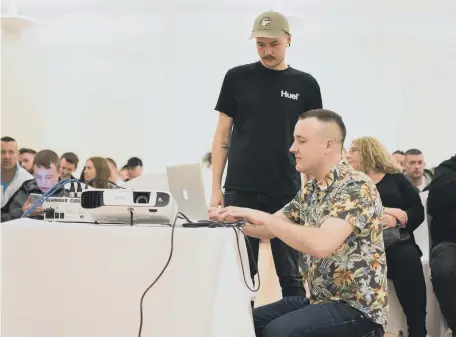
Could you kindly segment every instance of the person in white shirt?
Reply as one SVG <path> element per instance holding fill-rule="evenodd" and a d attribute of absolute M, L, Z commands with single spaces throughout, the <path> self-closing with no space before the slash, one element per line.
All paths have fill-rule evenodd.
<path fill-rule="evenodd" d="M 33 176 L 26 170 L 19 166 L 18 162 L 19 158 L 19 153 L 17 144 L 14 138 L 10 137 L 1 137 L 1 183 L 2 193 L 1 202 L 2 212 L 7 210 L 8 206 L 8 202 L 12 199 L 25 181 L 33 179 Z"/>

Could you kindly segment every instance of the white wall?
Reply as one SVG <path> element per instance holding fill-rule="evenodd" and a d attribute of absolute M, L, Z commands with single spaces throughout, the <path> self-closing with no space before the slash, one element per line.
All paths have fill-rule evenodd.
<path fill-rule="evenodd" d="M 456 53 L 456 5 L 452 2 L 432 3 L 380 1 L 366 3 L 359 1 L 311 1 L 289 0 L 286 5 L 256 0 L 247 1 L 235 0 L 160 1 L 140 0 L 119 1 L 59 0 L 57 8 L 55 0 L 21 0 L 21 12 L 39 19 L 39 24 L 22 37 L 20 42 L 3 40 L 2 75 L 2 134 L 16 137 L 22 146 L 53 149 L 59 152 L 74 151 L 84 158 L 95 155 L 111 156 L 122 165 L 133 154 L 142 158 L 148 171 L 160 170 L 167 164 L 197 161 L 209 150 L 217 116 L 213 110 L 223 77 L 227 69 L 238 64 L 256 61 L 254 42 L 247 40 L 253 19 L 258 12 L 274 8 L 291 15 L 293 40 L 288 57 L 290 65 L 313 74 L 320 82 L 325 106 L 343 114 L 347 124 L 350 139 L 366 135 L 375 135 L 391 149 L 422 148 L 431 166 L 456 153 L 455 142 L 451 138 L 455 123 Z"/>

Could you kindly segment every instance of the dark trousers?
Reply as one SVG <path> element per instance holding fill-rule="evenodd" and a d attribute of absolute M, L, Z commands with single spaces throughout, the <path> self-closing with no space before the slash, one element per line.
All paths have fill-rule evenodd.
<path fill-rule="evenodd" d="M 379 337 L 383 336 L 383 328 L 379 325 L 370 320 L 360 312 L 343 303 L 333 302 L 318 304 L 310 304 L 307 298 L 299 296 L 285 298 L 277 302 L 254 309 L 253 314 L 256 337 L 336 337 Z"/>
<path fill-rule="evenodd" d="M 295 250 L 276 238 L 271 240 L 271 248 L 277 274 L 282 291 L 283 297 L 292 296 L 305 296 L 305 292 L 302 280 L 302 276 L 299 270 L 298 261 L 300 253 Z M 264 211 L 272 214 L 276 212 L 293 199 L 296 195 L 282 196 L 269 196 L 255 193 L 227 190 L 225 193 L 224 201 L 226 206 L 233 206 L 244 207 Z M 257 268 L 259 249 L 259 239 L 248 237 L 248 240 L 252 249 L 253 256 L 249 256 L 249 261 L 252 279 L 258 272 Z"/>
<path fill-rule="evenodd" d="M 430 255 L 431 280 L 433 285 L 434 292 L 437 298 L 442 313 L 453 332 L 453 336 L 456 336 L 456 243 L 443 242 L 433 248 Z"/>
<path fill-rule="evenodd" d="M 426 287 L 423 269 L 418 248 L 411 242 L 406 242 L 393 247 L 387 250 L 386 258 L 387 262 L 388 278 L 393 281 L 397 296 L 407 319 L 409 337 L 424 337 L 427 335 L 426 324 Z"/>

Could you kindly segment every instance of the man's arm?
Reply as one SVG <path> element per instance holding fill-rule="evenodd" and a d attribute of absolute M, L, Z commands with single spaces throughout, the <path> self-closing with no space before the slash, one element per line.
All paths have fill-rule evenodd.
<path fill-rule="evenodd" d="M 324 222 L 320 228 L 306 227 L 293 223 L 296 213 L 290 213 L 290 209 L 292 202 L 283 209 L 288 215 L 281 210 L 272 215 L 264 212 L 256 211 L 252 211 L 261 214 L 255 216 L 253 222 L 258 224 L 247 223 L 243 230 L 245 234 L 262 239 L 270 239 L 277 237 L 293 248 L 307 254 L 320 258 L 326 257 L 332 254 L 341 245 L 354 229 L 353 225 L 346 220 L 335 218 L 330 218 Z M 249 209 L 244 215 L 243 218 L 248 218 Z M 238 216 L 242 215 L 238 212 Z"/>
<path fill-rule="evenodd" d="M 261 218 L 267 221 L 260 221 L 259 225 L 249 223 L 248 222 L 244 228 L 244 232 L 248 235 L 262 239 L 272 239 L 276 237 L 278 233 L 274 233 L 269 227 L 264 225 L 267 222 L 271 224 L 276 223 L 283 223 L 287 226 L 298 227 L 295 223 L 300 224 L 300 217 L 299 217 L 301 197 L 303 190 L 300 190 L 292 200 L 279 211 L 272 215 L 261 211 Z"/>
<path fill-rule="evenodd" d="M 329 257 L 337 248 L 339 248 L 354 229 L 353 225 L 344 220 L 336 218 L 329 218 L 322 224 L 320 228 L 306 227 L 291 223 L 288 219 L 284 221 L 284 214 L 283 217 L 278 216 L 270 219 L 264 227 L 268 229 L 273 236 L 277 237 L 291 247 L 299 251 L 313 256 L 319 258 Z"/>
<path fill-rule="evenodd" d="M 359 232 L 363 230 L 367 224 L 371 221 L 374 215 L 379 219 L 382 211 L 382 207 L 378 193 L 374 185 L 361 181 L 356 181 L 341 189 L 335 201 L 330 206 L 330 213 L 327 219 L 322 223 L 320 227 L 306 227 L 293 224 L 299 222 L 295 220 L 300 216 L 298 208 L 296 204 L 301 201 L 297 198 L 283 209 L 284 213 L 293 223 L 281 220 L 280 217 L 272 217 L 265 219 L 263 225 L 270 230 L 272 234 L 280 239 L 293 248 L 302 252 L 318 258 L 328 257 L 341 246 L 350 234 L 355 230 Z M 377 226 L 381 226 L 379 220 Z"/>
<path fill-rule="evenodd" d="M 233 122 L 233 118 L 230 117 L 224 113 L 220 112 L 219 117 L 218 123 L 214 137 L 212 148 L 212 189 L 221 190 L 222 180 L 223 173 L 226 165 L 230 142 Z"/>
<path fill-rule="evenodd" d="M 246 223 L 246 225 L 242 228 L 245 234 L 249 236 L 255 237 L 261 239 L 266 239 L 264 240 L 272 239 L 276 237 L 268 227 L 260 225 L 255 225 L 250 223 Z M 280 211 L 279 211 L 274 214 L 270 216 L 272 217 L 285 222 L 289 224 L 291 224 L 290 220 Z"/>

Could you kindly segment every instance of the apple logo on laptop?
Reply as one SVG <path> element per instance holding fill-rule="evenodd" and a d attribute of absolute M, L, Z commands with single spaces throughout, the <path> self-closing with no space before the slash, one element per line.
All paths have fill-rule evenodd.
<path fill-rule="evenodd" d="M 183 196 L 185 200 L 188 200 L 188 192 L 187 188 L 184 188 L 183 191 Z"/>

